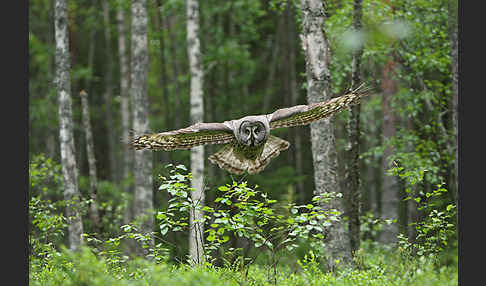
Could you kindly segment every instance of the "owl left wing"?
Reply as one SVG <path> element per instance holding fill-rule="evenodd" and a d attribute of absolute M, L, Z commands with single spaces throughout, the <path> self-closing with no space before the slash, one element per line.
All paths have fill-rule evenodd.
<path fill-rule="evenodd" d="M 360 103 L 359 102 L 362 97 L 368 95 L 369 89 L 364 87 L 362 85 L 348 94 L 339 97 L 333 98 L 327 101 L 315 103 L 308 105 L 299 105 L 287 108 L 278 109 L 274 113 L 266 115 L 269 119 L 270 129 L 299 126 L 309 124 L 312 122 L 325 118 L 343 110 L 345 107 Z"/>
<path fill-rule="evenodd" d="M 162 150 L 169 151 L 179 149 L 189 149 L 199 145 L 212 144 L 223 144 L 231 142 L 234 138 L 233 131 L 230 124 L 225 123 L 198 123 L 182 129 L 160 133 L 145 134 L 140 136 L 137 136 L 128 144 L 137 150 L 147 149 L 154 150 Z"/>

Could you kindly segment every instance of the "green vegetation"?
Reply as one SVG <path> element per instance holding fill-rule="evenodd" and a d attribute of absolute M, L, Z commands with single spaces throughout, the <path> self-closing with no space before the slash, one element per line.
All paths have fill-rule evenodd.
<path fill-rule="evenodd" d="M 29 277 L 32 285 L 108 285 L 112 283 L 123 285 L 195 285 L 457 285 L 457 245 L 447 247 L 449 242 L 455 244 L 453 226 L 450 222 L 453 217 L 455 207 L 449 204 L 443 212 L 432 210 L 427 218 L 416 226 L 418 234 L 416 243 L 410 243 L 401 235 L 400 248 L 392 250 L 384 248 L 371 239 L 363 239 L 361 248 L 355 255 L 355 266 L 351 268 L 342 268 L 333 273 L 325 271 L 321 244 L 322 230 L 340 217 L 335 211 L 323 212 L 317 205 L 328 202 L 332 197 L 315 197 L 312 204 L 301 205 L 272 199 L 263 192 L 248 186 L 244 181 L 218 187 L 215 207 L 204 206 L 206 231 L 206 263 L 197 266 L 184 263 L 185 256 L 178 257 L 173 254 L 179 246 L 169 241 L 170 234 L 182 234 L 187 231 L 189 209 L 198 203 L 190 201 L 188 180 L 191 175 L 183 165 L 169 166 L 170 177 L 163 178 L 158 191 L 170 194 L 167 208 L 159 210 L 156 214 L 159 231 L 154 234 L 156 245 L 149 249 L 148 260 L 127 255 L 123 251 L 123 243 L 128 240 L 134 240 L 144 243 L 150 236 L 138 233 L 136 225 L 122 225 L 120 235 L 105 239 L 98 238 L 94 235 L 85 234 L 86 244 L 80 252 L 72 253 L 63 246 L 62 237 L 67 226 L 65 218 L 54 203 L 42 198 L 47 190 L 34 191 L 39 182 L 48 182 L 58 176 L 60 166 L 40 155 L 30 165 L 31 191 L 36 195 L 30 200 L 29 211 L 32 231 L 29 236 L 31 251 L 29 267 Z M 383 222 L 369 217 L 363 225 L 363 234 L 369 229 L 378 229 Z M 447 190 L 438 188 L 423 205 L 424 209 L 433 207 L 433 200 L 439 198 Z M 234 248 L 232 241 L 237 237 L 245 237 L 247 243 L 244 248 Z M 54 190 L 59 182 L 52 184 Z"/>
<path fill-rule="evenodd" d="M 423 285 L 458 285 L 458 261 L 456 140 L 453 68 L 455 62 L 451 31 L 457 20 L 453 0 L 362 0 L 363 31 L 352 31 L 353 0 L 325 0 L 325 32 L 330 44 L 330 90 L 333 95 L 343 95 L 351 86 L 352 50 L 363 47 L 360 69 L 361 80 L 374 91 L 361 102 L 359 115 L 360 247 L 353 255 L 353 263 L 329 272 L 324 248 L 326 229 L 338 220 L 349 221 L 346 213 L 321 208 L 334 199 L 348 200 L 345 187 L 335 197 L 328 194 L 316 197 L 310 127 L 277 129 L 273 134 L 292 143 L 290 148 L 275 158 L 263 172 L 253 175 L 233 176 L 204 160 L 205 205 L 190 200 L 190 151 L 153 152 L 153 236 L 140 232 L 140 222 L 132 219 L 134 204 L 134 160 L 121 141 L 126 126 L 132 127 L 133 110 L 128 110 L 129 125 L 123 125 L 122 95 L 119 50 L 118 8 L 124 15 L 126 49 L 131 50 L 130 0 L 109 0 L 104 12 L 103 1 L 67 0 L 71 69 L 73 127 L 83 232 L 83 247 L 77 252 L 68 251 L 68 227 L 71 221 L 66 212 L 60 150 L 58 101 L 55 80 L 56 73 L 54 20 L 55 0 L 31 0 L 29 4 L 29 279 L 31 285 Z M 301 0 L 199 0 L 202 63 L 204 74 L 204 122 L 220 122 L 250 114 L 270 113 L 280 108 L 307 103 L 306 55 L 301 44 L 302 22 Z M 148 116 L 151 131 L 161 132 L 190 126 L 190 79 L 186 37 L 186 0 L 147 0 L 149 65 L 147 74 Z M 93 201 L 79 93 L 81 89 L 87 90 L 97 172 L 96 200 L 100 222 L 99 226 L 90 218 L 90 205 Z M 188 258 L 189 212 L 193 206 L 204 211 L 204 264 L 192 265 Z M 347 110 L 334 116 L 339 182 L 344 187 L 348 151 L 347 124 L 350 114 Z M 396 227 L 395 246 L 386 245 L 379 239 L 389 226 Z M 134 245 L 142 245 L 147 253 L 145 257 L 134 256 Z M 221 146 L 205 145 L 205 159 Z M 391 207 L 394 219 L 382 219 Z M 112 83 L 105 80 L 111 67 Z M 111 97 L 104 95 L 111 89 Z M 113 56 L 109 65 L 108 54 Z"/>

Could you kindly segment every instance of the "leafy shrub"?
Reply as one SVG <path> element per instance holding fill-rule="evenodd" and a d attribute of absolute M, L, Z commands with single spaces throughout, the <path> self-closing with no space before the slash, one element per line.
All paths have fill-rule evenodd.
<path fill-rule="evenodd" d="M 67 221 L 65 217 L 62 213 L 62 209 L 63 200 L 52 202 L 48 197 L 58 197 L 62 187 L 61 166 L 49 158 L 46 158 L 42 153 L 32 159 L 29 163 L 29 200 L 28 204 L 29 216 L 29 238 L 30 260 L 30 266 L 33 271 L 38 268 L 43 267 L 47 267 L 52 258 L 59 255 L 59 251 L 58 246 L 63 243 L 65 230 L 67 229 Z"/>
<path fill-rule="evenodd" d="M 429 255 L 436 257 L 448 245 L 450 241 L 456 238 L 456 227 L 454 223 L 456 215 L 456 205 L 452 203 L 441 209 L 438 199 L 448 191 L 442 184 L 438 184 L 432 192 L 423 193 L 423 195 L 415 195 L 407 188 L 409 195 L 405 200 L 415 200 L 418 205 L 418 209 L 426 213 L 425 218 L 421 221 L 412 224 L 416 228 L 417 235 L 414 242 L 409 242 L 412 240 L 401 234 L 398 236 L 401 249 L 420 256 Z M 422 181 L 424 177 L 424 170 L 406 170 L 398 165 L 390 170 L 393 174 L 397 175 L 406 180 L 410 186 L 416 185 Z"/>
<path fill-rule="evenodd" d="M 204 244 L 205 257 L 208 262 L 214 261 L 211 255 L 213 251 L 221 250 L 232 237 L 239 237 L 245 239 L 249 244 L 248 248 L 252 247 L 258 250 L 252 258 L 249 249 L 229 248 L 223 252 L 223 260 L 237 269 L 249 267 L 263 251 L 268 251 L 274 271 L 279 260 L 278 253 L 283 249 L 290 251 L 297 247 L 296 241 L 300 239 L 321 241 L 324 237 L 325 229 L 339 219 L 339 212 L 334 209 L 325 212 L 320 206 L 339 195 L 331 194 L 324 194 L 313 198 L 311 203 L 304 205 L 297 205 L 290 203 L 279 205 L 276 200 L 272 199 L 264 192 L 258 190 L 258 186 L 249 187 L 246 182 L 235 182 L 217 188 L 218 196 L 214 202 L 214 206 L 202 206 L 197 202 L 193 202 L 189 192 L 193 190 L 189 185 L 191 175 L 182 164 L 171 168 L 169 178 L 165 178 L 159 189 L 166 191 L 171 195 L 167 210 L 161 210 L 155 215 L 159 222 L 160 232 L 163 236 L 169 231 L 178 232 L 187 231 L 189 227 L 189 210 L 194 209 L 200 209 L 204 211 L 204 218 L 206 238 Z M 231 260 L 237 264 L 231 264 Z"/>

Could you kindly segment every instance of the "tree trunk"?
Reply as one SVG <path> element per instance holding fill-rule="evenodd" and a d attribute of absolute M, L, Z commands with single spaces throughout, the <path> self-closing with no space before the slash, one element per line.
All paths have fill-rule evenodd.
<path fill-rule="evenodd" d="M 280 47 L 280 39 L 282 31 L 283 31 L 284 19 L 283 15 L 278 17 L 279 19 L 277 26 L 277 29 L 275 33 L 274 38 L 272 49 L 271 60 L 269 66 L 269 73 L 268 78 L 266 82 L 266 87 L 265 91 L 266 93 L 263 100 L 263 112 L 269 113 L 274 111 L 270 111 L 271 100 L 274 93 L 275 85 L 275 74 L 278 67 L 278 62 L 279 56 L 278 58 Z"/>
<path fill-rule="evenodd" d="M 90 191 L 90 197 L 92 201 L 90 205 L 90 210 L 89 214 L 94 226 L 95 230 L 99 232 L 101 227 L 99 214 L 97 200 L 97 178 L 96 161 L 95 157 L 93 137 L 92 132 L 90 121 L 90 117 L 88 101 L 88 95 L 83 89 L 80 93 L 82 107 L 83 125 L 85 133 L 86 143 L 86 151 L 88 159 L 89 169 Z"/>
<path fill-rule="evenodd" d="M 130 138 L 130 130 L 131 126 L 130 121 L 130 84 L 129 61 L 126 39 L 127 31 L 125 21 L 125 11 L 123 7 L 123 1 L 119 1 L 118 5 L 117 14 L 118 38 L 119 55 L 120 75 L 120 86 L 121 108 L 122 142 L 129 142 Z M 133 152 L 126 144 L 123 144 L 122 157 L 122 176 L 121 181 L 125 183 L 123 185 L 124 190 L 127 194 L 128 202 L 127 207 L 124 212 L 124 218 L 123 220 L 124 224 L 128 224 L 131 219 L 131 208 L 132 198 L 131 187 L 128 180 L 132 171 Z"/>
<path fill-rule="evenodd" d="M 62 169 L 64 188 L 64 200 L 69 203 L 66 206 L 66 216 L 69 222 L 68 233 L 69 248 L 74 251 L 78 250 L 82 243 L 83 226 L 80 211 L 80 201 L 81 197 L 78 188 L 77 168 L 75 157 L 75 150 L 73 134 L 72 100 L 71 95 L 71 85 L 68 32 L 67 5 L 66 0 L 56 0 L 55 5 L 55 31 L 56 53 L 56 80 L 58 99 L 60 135 L 60 145 Z"/>
<path fill-rule="evenodd" d="M 183 128 L 182 124 L 181 107 L 181 96 L 182 98 L 181 90 L 179 82 L 179 76 L 181 73 L 181 69 L 179 65 L 179 61 L 177 59 L 177 52 L 178 48 L 177 37 L 175 33 L 173 28 L 169 26 L 167 17 L 165 17 L 165 24 L 168 31 L 169 36 L 170 40 L 169 48 L 170 48 L 171 59 L 170 61 L 172 69 L 172 74 L 171 81 L 174 85 L 174 94 L 175 100 L 174 115 L 175 113 L 173 124 L 173 129 Z"/>
<path fill-rule="evenodd" d="M 287 14 L 288 40 L 289 78 L 290 83 L 289 90 L 291 97 L 291 106 L 298 105 L 299 92 L 297 82 L 296 59 L 296 39 L 297 35 L 296 31 L 295 14 L 293 9 L 289 4 Z M 292 129 L 294 140 L 294 149 L 293 147 L 295 161 L 296 175 L 301 177 L 303 173 L 303 161 L 302 138 L 301 128 L 294 128 Z M 296 183 L 296 189 L 300 202 L 303 203 L 306 201 L 306 197 L 304 183 L 301 179 Z"/>
<path fill-rule="evenodd" d="M 191 78 L 190 89 L 190 108 L 191 124 L 203 121 L 203 69 L 201 59 L 201 55 L 199 37 L 199 9 L 197 0 L 187 0 L 187 49 L 189 61 Z M 190 216 L 189 253 L 191 262 L 199 264 L 203 262 L 204 257 L 203 252 L 203 236 L 204 232 L 203 213 L 200 209 L 204 206 L 204 186 L 203 182 L 204 168 L 204 147 L 201 146 L 191 149 L 191 171 L 193 176 L 191 184 L 194 189 L 190 196 L 197 207 L 196 209 L 191 209 Z"/>
<path fill-rule="evenodd" d="M 131 4 L 132 17 L 131 18 L 132 35 L 131 40 L 131 85 L 130 90 L 132 102 L 133 130 L 137 134 L 147 133 L 149 129 L 148 112 L 147 79 L 148 71 L 148 50 L 147 27 L 147 9 L 146 0 L 133 0 Z M 152 173 L 152 152 L 147 150 L 135 151 L 134 158 L 134 186 L 135 184 L 133 211 L 134 217 L 140 224 L 140 231 L 145 234 L 153 232 L 154 225 L 153 212 L 153 196 Z M 148 254 L 141 247 L 137 247 L 135 252 L 139 255 Z M 153 237 L 148 243 L 153 245 Z"/>
<path fill-rule="evenodd" d="M 324 101 L 330 99 L 330 73 L 329 68 L 330 54 L 328 41 L 324 31 L 325 15 L 322 1 L 316 0 L 302 0 L 302 23 L 303 35 L 301 36 L 303 48 L 306 56 L 307 92 L 307 99 L 309 104 Z M 312 155 L 314 164 L 316 195 L 327 193 L 337 193 L 341 191 L 337 178 L 337 153 L 335 143 L 333 118 L 321 120 L 310 124 L 311 133 Z M 326 235 L 324 247 L 327 255 L 328 268 L 332 271 L 338 267 L 338 261 L 343 262 L 339 265 L 351 263 L 351 252 L 349 240 L 347 236 L 344 221 L 341 219 L 326 230 Z M 335 209 L 343 213 L 342 203 L 340 199 L 333 199 L 330 203 L 322 206 L 326 210 Z"/>
<path fill-rule="evenodd" d="M 386 146 L 383 154 L 382 163 L 383 182 L 381 196 L 381 219 L 386 220 L 398 220 L 398 187 L 396 177 L 387 174 L 387 172 L 390 167 L 388 159 L 392 153 L 392 149 L 391 146 Z M 383 94 L 382 98 L 383 122 L 383 139 L 386 140 L 392 138 L 395 134 L 395 116 L 393 110 L 391 110 L 391 98 L 395 92 L 395 82 L 392 77 L 395 64 L 391 58 L 390 58 L 383 68 L 382 73 L 382 86 Z M 389 224 L 384 224 L 383 228 L 380 234 L 379 241 L 385 244 L 394 244 L 397 242 L 398 228 L 397 222 Z"/>
<path fill-rule="evenodd" d="M 105 79 L 105 91 L 103 97 L 104 97 L 106 121 L 106 128 L 107 132 L 110 179 L 115 183 L 119 183 L 119 179 L 117 173 L 117 166 L 115 138 L 115 129 L 113 117 L 112 99 L 113 97 L 113 51 L 111 41 L 110 24 L 109 1 L 103 1 L 103 11 L 104 27 L 105 45 L 106 69 L 104 77 Z"/>
<path fill-rule="evenodd" d="M 345 173 L 346 199 L 348 206 L 347 212 L 349 219 L 349 230 L 351 249 L 354 252 L 359 249 L 360 243 L 360 205 L 361 201 L 360 184 L 359 152 L 360 134 L 360 104 L 348 108 L 350 112 L 346 130 L 349 144 L 346 151 L 346 166 Z M 352 70 L 352 87 L 355 88 L 361 84 L 360 73 L 361 56 L 363 51 L 360 47 L 360 49 L 353 51 Z M 353 17 L 353 30 L 360 31 L 362 27 L 362 0 L 354 0 Z"/>
<path fill-rule="evenodd" d="M 165 59 L 165 43 L 163 34 L 162 23 L 162 19 L 160 11 L 161 5 L 161 0 L 156 0 L 154 4 L 155 15 L 154 20 L 155 25 L 155 29 L 159 39 L 159 47 L 161 68 L 159 81 L 162 92 L 162 97 L 164 105 L 165 125 L 167 130 L 172 130 L 172 125 L 170 122 L 170 112 L 171 108 L 169 106 L 167 82 L 166 57 Z M 163 152 L 168 155 L 171 152 Z"/>

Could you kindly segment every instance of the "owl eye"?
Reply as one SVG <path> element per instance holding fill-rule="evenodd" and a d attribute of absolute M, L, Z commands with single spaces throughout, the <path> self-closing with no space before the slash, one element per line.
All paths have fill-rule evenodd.
<path fill-rule="evenodd" d="M 258 133 L 260 129 L 258 128 L 260 127 L 256 127 L 254 130 L 255 133 Z"/>
<path fill-rule="evenodd" d="M 245 135 L 249 135 L 250 134 L 250 130 L 249 129 L 245 129 L 245 132 L 244 130 Z"/>

